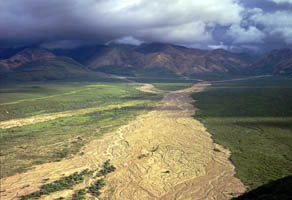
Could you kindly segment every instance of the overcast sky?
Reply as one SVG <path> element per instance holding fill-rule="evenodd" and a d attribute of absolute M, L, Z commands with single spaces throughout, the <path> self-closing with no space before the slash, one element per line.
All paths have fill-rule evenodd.
<path fill-rule="evenodd" d="M 122 43 L 139 44 L 143 42 L 165 42 L 199 48 L 223 48 L 231 50 L 246 50 L 259 51 L 279 48 L 292 47 L 292 0 L 0 0 L 0 47 L 15 46 L 37 43 L 41 43 L 47 47 L 72 47 L 83 44 L 107 43 L 111 41 L 116 41 Z"/>

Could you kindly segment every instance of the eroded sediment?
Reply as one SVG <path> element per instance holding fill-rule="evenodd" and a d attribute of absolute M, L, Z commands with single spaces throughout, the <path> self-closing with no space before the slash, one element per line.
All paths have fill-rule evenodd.
<path fill-rule="evenodd" d="M 241 182 L 234 177 L 234 167 L 229 160 L 230 152 L 213 143 L 211 136 L 200 122 L 192 118 L 195 110 L 191 104 L 192 100 L 189 96 L 191 92 L 198 92 L 208 86 L 208 83 L 200 83 L 191 88 L 166 94 L 162 104 L 158 109 L 140 117 L 134 122 L 120 130 L 120 142 L 126 144 L 123 148 L 119 148 L 119 144 L 110 144 L 108 151 L 108 155 L 118 170 L 107 178 L 107 184 L 103 198 L 116 199 L 224 199 L 228 199 L 243 192 L 245 188 Z"/>
<path fill-rule="evenodd" d="M 65 173 L 66 175 L 86 168 L 93 169 L 100 167 L 105 160 L 110 159 L 117 170 L 106 177 L 106 185 L 99 199 L 127 200 L 132 199 L 149 199 L 153 200 L 158 199 L 214 199 L 218 200 L 229 199 L 243 192 L 246 188 L 234 175 L 234 167 L 229 160 L 230 152 L 220 146 L 213 143 L 211 136 L 200 122 L 192 118 L 195 111 L 191 103 L 190 93 L 200 91 L 209 85 L 208 83 L 199 83 L 188 89 L 178 91 L 165 94 L 162 103 L 153 111 L 141 116 L 115 132 L 107 134 L 101 139 L 93 141 L 83 148 L 84 155 L 78 156 L 55 163 L 43 164 L 25 173 L 2 179 L 2 188 L 1 200 L 8 199 L 14 199 L 18 196 L 37 190 L 43 179 L 48 178 L 52 181 L 58 179 Z M 62 196 L 69 197 L 74 192 L 66 190 L 43 198 L 50 199 Z M 74 189 L 88 186 L 93 180 L 87 180 L 84 184 L 78 185 Z"/>

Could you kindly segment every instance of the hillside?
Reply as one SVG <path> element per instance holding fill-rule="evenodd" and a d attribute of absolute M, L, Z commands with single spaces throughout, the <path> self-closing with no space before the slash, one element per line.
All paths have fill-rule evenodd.
<path fill-rule="evenodd" d="M 91 46 L 82 46 L 77 48 L 69 49 L 55 49 L 51 50 L 51 52 L 58 56 L 64 56 L 73 58 L 75 60 L 80 63 L 85 65 L 87 64 L 89 60 L 103 52 L 104 50 L 108 49 L 108 46 L 102 45 L 95 45 Z"/>
<path fill-rule="evenodd" d="M 25 64 L 30 62 L 44 60 L 48 60 L 56 57 L 55 55 L 44 49 L 40 48 L 36 48 L 32 47 L 34 48 L 26 48 L 18 52 L 14 55 L 11 57 L 7 59 L 0 60 L 0 64 L 9 70 L 13 70 Z"/>
<path fill-rule="evenodd" d="M 98 54 L 89 61 L 88 65 L 90 69 L 99 70 L 107 66 L 110 67 L 114 66 L 144 69 L 155 69 L 160 68 L 174 73 L 178 75 L 186 75 L 210 73 L 239 73 L 247 67 L 249 66 L 250 59 L 246 56 L 229 52 L 221 49 L 212 51 L 193 49 L 167 44 L 151 43 L 153 44 L 145 44 L 135 48 L 121 48 L 113 47 L 105 50 Z"/>
<path fill-rule="evenodd" d="M 18 52 L 10 58 L 6 59 L 0 60 L 0 76 L 1 82 L 22 81 L 34 81 L 57 80 L 90 80 L 100 80 L 109 78 L 110 76 L 96 72 L 93 72 L 83 65 L 79 63 L 73 59 L 68 57 L 57 56 L 47 50 L 40 48 L 34 48 L 26 48 Z"/>
<path fill-rule="evenodd" d="M 292 74 L 292 50 L 288 49 L 282 49 L 278 50 L 274 50 L 262 56 L 252 65 L 251 70 L 254 73 L 278 74 Z"/>

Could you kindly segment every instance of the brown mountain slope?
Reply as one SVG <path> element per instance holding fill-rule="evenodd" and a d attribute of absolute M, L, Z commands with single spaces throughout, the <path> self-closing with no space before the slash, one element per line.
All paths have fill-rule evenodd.
<path fill-rule="evenodd" d="M 1 84 L 4 83 L 16 82 L 27 81 L 35 81 L 58 80 L 83 80 L 87 81 L 92 80 L 108 80 L 112 81 L 112 78 L 109 76 L 98 72 L 94 72 L 90 70 L 70 57 L 62 56 L 57 56 L 45 49 L 40 48 L 36 47 L 29 47 L 31 48 L 26 48 L 18 52 L 10 58 L 6 59 L 0 60 L 0 80 Z"/>
<path fill-rule="evenodd" d="M 11 70 L 15 69 L 25 64 L 33 61 L 46 60 L 51 59 L 56 57 L 55 55 L 44 49 L 40 48 L 27 48 L 19 52 L 10 58 L 8 59 L 0 60 L 0 65 L 1 65 L 6 68 L 6 69 Z"/>
<path fill-rule="evenodd" d="M 274 50 L 264 55 L 257 60 L 252 66 L 251 70 L 256 73 L 260 73 L 277 74 L 291 74 L 292 72 L 292 50 L 288 49 L 282 49 L 280 50 Z"/>
<path fill-rule="evenodd" d="M 143 55 L 142 54 L 137 52 L 125 49 L 117 48 L 108 48 L 97 54 L 87 62 L 90 69 L 95 69 L 101 66 L 131 66 L 136 63 L 137 63 L 136 59 L 141 57 Z"/>
<path fill-rule="evenodd" d="M 163 68 L 178 74 L 186 74 L 188 75 L 198 73 L 204 73 L 221 72 L 223 73 L 240 71 L 249 66 L 250 59 L 245 56 L 233 53 L 223 50 L 206 51 L 206 50 L 193 49 L 167 44 L 145 44 L 135 48 L 129 48 L 125 49 L 121 48 L 109 48 L 91 59 L 88 65 L 90 69 L 98 69 L 99 67 L 112 66 L 130 67 L 147 69 L 156 68 Z"/>

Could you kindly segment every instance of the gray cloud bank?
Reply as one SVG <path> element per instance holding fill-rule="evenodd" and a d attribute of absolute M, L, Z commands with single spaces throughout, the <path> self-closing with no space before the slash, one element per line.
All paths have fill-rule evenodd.
<path fill-rule="evenodd" d="M 83 44 L 105 43 L 112 41 L 137 45 L 143 42 L 162 42 L 178 44 L 193 47 L 209 48 L 244 49 L 256 50 L 283 47 L 290 47 L 292 43 L 292 0 L 206 0 L 202 1 L 186 0 L 91 0 L 14 0 L 6 1 L 2 0 L 0 4 L 0 46 L 12 46 L 40 42 L 49 47 L 72 47 Z"/>

